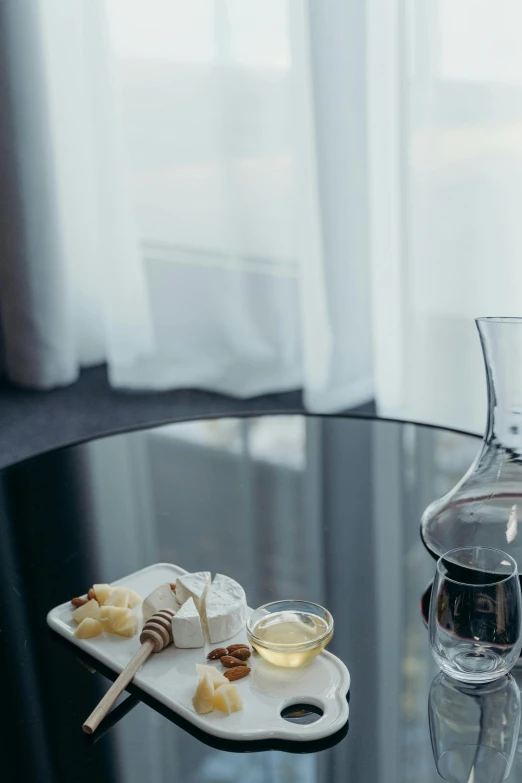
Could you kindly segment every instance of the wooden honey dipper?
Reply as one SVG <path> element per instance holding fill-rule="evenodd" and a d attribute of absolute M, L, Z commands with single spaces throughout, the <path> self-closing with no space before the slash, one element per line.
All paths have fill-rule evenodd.
<path fill-rule="evenodd" d="M 172 618 L 176 612 L 169 609 L 164 609 L 153 615 L 145 624 L 140 636 L 141 646 L 85 722 L 82 727 L 83 731 L 88 734 L 92 734 L 125 688 L 139 669 L 151 654 L 159 652 L 173 642 L 172 629 Z"/>

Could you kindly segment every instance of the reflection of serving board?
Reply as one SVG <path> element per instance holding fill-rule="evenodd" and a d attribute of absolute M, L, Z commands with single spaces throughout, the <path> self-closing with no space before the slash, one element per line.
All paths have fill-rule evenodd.
<path fill-rule="evenodd" d="M 346 698 L 350 684 L 350 675 L 344 664 L 336 656 L 324 651 L 308 666 L 300 669 L 284 669 L 270 665 L 255 653 L 249 661 L 252 671 L 249 676 L 237 682 L 244 704 L 244 710 L 227 716 L 218 711 L 199 716 L 192 706 L 192 697 L 197 686 L 195 663 L 208 663 L 205 656 L 213 647 L 247 641 L 245 628 L 236 636 L 219 645 L 206 644 L 205 648 L 181 649 L 171 646 L 160 653 L 152 655 L 133 680 L 134 684 L 188 721 L 210 734 L 227 739 L 248 740 L 279 738 L 301 741 L 322 738 L 334 733 L 344 726 L 348 718 L 348 706 Z M 75 624 L 71 617 L 71 604 L 67 602 L 50 611 L 47 620 L 50 627 L 64 637 L 116 672 L 123 669 L 139 646 L 139 635 L 129 638 L 105 635 L 82 641 L 74 635 Z M 160 562 L 117 581 L 113 585 L 124 584 L 145 597 L 160 584 L 173 582 L 187 571 L 174 565 Z M 318 706 L 325 712 L 317 722 L 307 725 L 293 724 L 281 718 L 280 713 L 285 707 L 296 703 L 306 703 Z M 224 672 L 218 662 L 215 667 Z"/>

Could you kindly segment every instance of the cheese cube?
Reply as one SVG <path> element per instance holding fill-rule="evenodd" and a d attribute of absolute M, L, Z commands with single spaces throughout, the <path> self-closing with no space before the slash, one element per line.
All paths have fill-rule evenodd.
<path fill-rule="evenodd" d="M 122 607 L 127 608 L 128 604 L 129 592 L 128 588 L 122 587 L 114 588 L 104 602 L 104 606 L 111 606 Z"/>
<path fill-rule="evenodd" d="M 216 689 L 221 686 L 229 683 L 228 679 L 216 668 L 208 665 L 196 664 L 196 668 L 198 677 L 201 682 L 204 676 L 209 675 L 211 678 Z"/>
<path fill-rule="evenodd" d="M 72 616 L 76 623 L 80 624 L 85 618 L 90 618 L 98 620 L 100 619 L 100 608 L 98 602 L 94 599 L 92 599 L 85 604 L 72 612 Z"/>
<path fill-rule="evenodd" d="M 118 633 L 120 628 L 121 628 L 128 624 L 131 620 L 132 615 L 129 609 L 123 607 L 107 606 L 102 606 L 100 609 L 100 618 L 104 625 L 104 629 L 109 633 Z"/>
<path fill-rule="evenodd" d="M 87 639 L 98 635 L 103 631 L 103 626 L 101 622 L 91 617 L 86 617 L 81 622 L 75 631 L 75 636 L 81 639 Z"/>
<path fill-rule="evenodd" d="M 204 714 L 212 712 L 214 708 L 214 687 L 210 675 L 205 674 L 198 686 L 192 700 L 194 708 L 198 714 Z"/>
<path fill-rule="evenodd" d="M 105 602 L 111 593 L 113 589 L 109 584 L 94 584 L 93 588 L 96 598 L 100 606 L 104 605 Z"/>
<path fill-rule="evenodd" d="M 220 687 L 215 691 L 213 700 L 214 708 L 219 710 L 229 715 L 233 712 L 238 711 L 243 709 L 243 703 L 239 692 L 235 684 L 228 684 Z"/>

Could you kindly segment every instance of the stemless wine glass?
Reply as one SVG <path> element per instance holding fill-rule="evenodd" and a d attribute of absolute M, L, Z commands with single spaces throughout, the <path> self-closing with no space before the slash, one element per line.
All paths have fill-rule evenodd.
<path fill-rule="evenodd" d="M 446 674 L 465 682 L 485 682 L 493 680 L 509 672 L 519 657 L 522 645 L 522 630 L 521 591 L 517 566 L 513 558 L 500 550 L 481 547 L 466 547 L 452 550 L 439 559 L 433 584 L 429 619 L 430 641 L 435 660 Z"/>

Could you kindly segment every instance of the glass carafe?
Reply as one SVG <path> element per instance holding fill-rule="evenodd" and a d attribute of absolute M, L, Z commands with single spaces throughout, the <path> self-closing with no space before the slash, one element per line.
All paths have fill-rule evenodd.
<path fill-rule="evenodd" d="M 433 555 L 439 557 L 453 548 L 477 545 L 500 549 L 512 555 L 522 572 L 522 526 L 518 532 L 518 525 L 522 520 L 522 318 L 478 318 L 476 322 L 481 341 L 487 378 L 488 400 L 487 428 L 478 455 L 463 478 L 450 492 L 427 507 L 421 519 L 421 533 L 424 543 Z"/>

